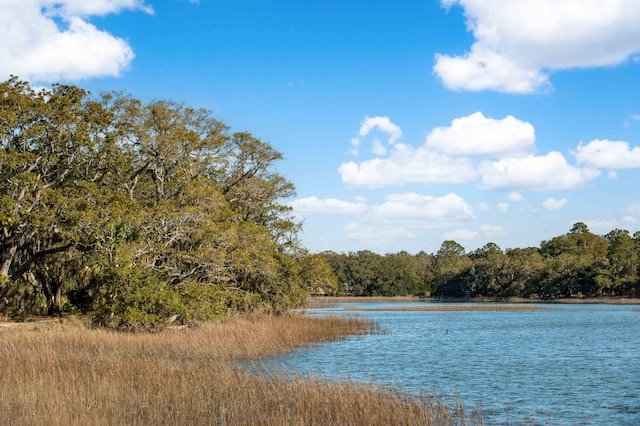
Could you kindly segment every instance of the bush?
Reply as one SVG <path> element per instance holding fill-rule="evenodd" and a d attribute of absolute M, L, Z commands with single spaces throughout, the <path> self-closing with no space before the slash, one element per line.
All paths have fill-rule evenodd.
<path fill-rule="evenodd" d="M 159 277 L 148 273 L 141 267 L 127 268 L 110 268 L 101 274 L 102 278 L 100 289 L 102 294 L 95 294 L 96 305 L 94 323 L 103 326 L 125 330 L 149 330 L 160 329 L 171 323 L 184 323 L 190 320 L 189 313 L 183 301 L 179 292 L 174 289 L 165 281 Z"/>
<path fill-rule="evenodd" d="M 180 295 L 185 307 L 187 314 L 187 318 L 197 321 L 204 321 L 221 317 L 225 315 L 227 311 L 226 303 L 227 293 L 216 286 L 217 285 L 195 282 L 186 282 L 178 286 L 176 290 Z"/>

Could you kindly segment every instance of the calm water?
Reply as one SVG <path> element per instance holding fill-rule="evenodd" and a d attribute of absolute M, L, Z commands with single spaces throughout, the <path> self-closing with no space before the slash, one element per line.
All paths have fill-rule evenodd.
<path fill-rule="evenodd" d="M 397 387 L 411 392 L 438 393 L 446 397 L 457 396 L 468 410 L 481 407 L 488 422 L 503 423 L 507 417 L 512 421 L 531 421 L 546 424 L 640 425 L 640 307 L 615 305 L 540 305 L 546 310 L 493 312 L 468 311 L 464 312 L 438 312 L 358 311 L 356 315 L 375 320 L 389 334 L 353 337 L 345 341 L 323 344 L 288 355 L 267 360 L 255 367 L 275 371 L 304 374 L 328 378 L 342 378 Z M 321 313 L 353 315 L 349 308 L 374 308 L 399 307 L 410 303 L 344 303 L 330 309 L 314 310 Z"/>

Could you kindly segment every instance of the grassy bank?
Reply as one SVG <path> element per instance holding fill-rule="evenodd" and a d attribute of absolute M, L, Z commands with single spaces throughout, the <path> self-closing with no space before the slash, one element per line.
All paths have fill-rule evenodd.
<path fill-rule="evenodd" d="M 241 368 L 232 366 L 229 361 L 281 354 L 316 342 L 342 339 L 349 335 L 377 332 L 376 325 L 361 319 L 318 318 L 293 315 L 281 317 L 234 318 L 190 329 L 172 330 L 151 334 L 124 334 L 90 329 L 74 322 L 33 324 L 0 328 L 0 361 L 3 371 L 0 381 L 0 417 L 4 424 L 99 425 L 105 424 L 290 425 L 464 424 L 471 422 L 458 407 L 447 407 L 438 398 L 403 394 L 399 391 L 345 382 L 328 382 L 312 378 L 268 378 L 250 374 Z"/>

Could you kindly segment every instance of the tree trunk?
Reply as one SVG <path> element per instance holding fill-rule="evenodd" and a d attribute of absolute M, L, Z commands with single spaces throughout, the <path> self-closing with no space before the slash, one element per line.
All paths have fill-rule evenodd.
<path fill-rule="evenodd" d="M 9 276 L 9 271 L 13 261 L 13 259 L 17 250 L 18 245 L 13 245 L 7 250 L 7 254 L 3 257 L 5 257 L 3 261 L 2 265 L 0 269 L 0 276 Z"/>

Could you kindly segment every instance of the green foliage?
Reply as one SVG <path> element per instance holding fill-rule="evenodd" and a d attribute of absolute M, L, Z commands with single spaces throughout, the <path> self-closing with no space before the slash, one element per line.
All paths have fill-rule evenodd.
<path fill-rule="evenodd" d="M 268 144 L 245 132 L 233 133 L 206 110 L 194 109 L 173 101 L 159 101 L 148 104 L 116 91 L 95 98 L 76 86 L 55 85 L 50 92 L 34 92 L 27 83 L 14 78 L 0 84 L 0 251 L 0 275 L 6 277 L 0 287 L 0 310 L 17 315 L 58 314 L 66 309 L 95 315 L 96 323 L 121 328 L 156 328 L 170 320 L 181 322 L 215 318 L 229 311 L 258 309 L 278 313 L 303 303 L 312 288 L 333 286 L 331 272 L 302 253 L 296 235 L 301 226 L 292 220 L 290 208 L 278 201 L 294 194 L 294 186 L 274 170 L 274 163 L 283 157 Z"/>
<path fill-rule="evenodd" d="M 414 256 L 404 252 L 382 256 L 368 251 L 344 254 L 327 252 L 321 253 L 336 275 L 344 294 L 362 296 L 390 296 L 411 294 L 461 298 L 480 297 L 517 297 L 549 299 L 567 297 L 640 296 L 640 233 L 630 236 L 627 230 L 614 230 L 604 236 L 594 235 L 583 222 L 577 222 L 568 233 L 542 242 L 539 248 L 534 247 L 503 250 L 492 242 L 470 253 L 465 253 L 465 248 L 453 240 L 444 241 L 436 254 L 420 253 Z"/>
<path fill-rule="evenodd" d="M 338 254 L 334 252 L 320 253 L 335 275 L 337 283 L 335 294 L 344 294 L 356 296 L 384 296 L 407 295 L 421 295 L 430 290 L 430 268 L 428 256 L 423 253 L 416 256 L 411 255 L 405 252 L 384 256 L 368 251 L 360 251 L 346 254 Z"/>
<path fill-rule="evenodd" d="M 238 309 L 234 302 L 235 296 L 234 292 L 220 290 L 217 286 L 210 284 L 195 282 L 186 282 L 177 286 L 176 290 L 181 297 L 186 309 L 185 319 L 200 321 L 204 321 L 224 316 L 230 308 Z"/>
<path fill-rule="evenodd" d="M 156 329 L 175 321 L 182 322 L 189 320 L 187 308 L 179 292 L 169 286 L 167 282 L 159 277 L 149 274 L 141 266 L 132 268 L 109 268 L 100 274 L 101 285 L 98 289 L 101 297 L 97 298 L 96 303 L 94 320 L 96 324 L 113 328 L 127 330 Z"/>

